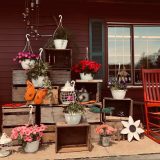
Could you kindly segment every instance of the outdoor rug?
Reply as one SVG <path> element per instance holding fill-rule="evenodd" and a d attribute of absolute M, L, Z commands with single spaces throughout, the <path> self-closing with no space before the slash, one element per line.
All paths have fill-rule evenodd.
<path fill-rule="evenodd" d="M 117 141 L 113 143 L 112 144 L 111 146 L 107 147 L 103 147 L 97 144 L 98 143 L 92 143 L 93 147 L 91 152 L 87 151 L 78 152 L 64 153 L 55 153 L 55 146 L 54 144 L 48 145 L 42 145 L 38 152 L 34 153 L 30 153 L 18 152 L 14 151 L 10 156 L 3 158 L 3 160 L 45 160 L 64 159 L 77 158 L 96 157 L 104 157 L 113 156 L 130 155 L 149 154 L 156 153 L 160 153 L 160 144 L 156 143 L 150 139 L 146 137 L 143 138 L 145 139 L 141 139 L 140 141 L 135 141 L 129 142 L 125 140 L 126 141 Z"/>

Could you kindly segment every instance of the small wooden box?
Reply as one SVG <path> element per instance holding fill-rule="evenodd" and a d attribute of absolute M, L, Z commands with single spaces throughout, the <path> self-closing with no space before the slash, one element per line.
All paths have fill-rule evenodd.
<path fill-rule="evenodd" d="M 65 84 L 67 80 L 68 81 L 71 81 L 71 71 L 67 70 L 50 70 L 50 80 L 51 80 L 53 84 Z"/>
<path fill-rule="evenodd" d="M 69 125 L 64 122 L 59 122 L 57 123 L 56 124 L 56 137 L 55 148 L 55 152 L 60 152 L 58 153 L 66 152 L 83 151 L 87 150 L 90 151 L 91 151 L 90 134 L 90 125 L 87 123 L 83 123 L 76 125 Z"/>

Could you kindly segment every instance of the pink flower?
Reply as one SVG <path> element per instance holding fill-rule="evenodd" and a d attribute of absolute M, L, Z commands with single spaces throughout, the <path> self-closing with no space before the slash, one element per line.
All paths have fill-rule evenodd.
<path fill-rule="evenodd" d="M 14 131 L 11 132 L 11 139 L 17 139 L 18 137 L 18 132 L 14 130 Z"/>
<path fill-rule="evenodd" d="M 15 61 L 16 61 L 20 62 L 26 59 L 30 59 L 37 60 L 39 56 L 40 55 L 28 52 L 19 52 L 15 58 L 12 59 Z"/>
<path fill-rule="evenodd" d="M 20 140 L 25 142 L 29 142 L 36 141 L 38 138 L 38 140 L 44 135 L 43 132 L 46 128 L 46 126 L 45 125 L 41 125 L 41 126 L 36 125 L 34 126 L 25 126 L 17 127 L 13 128 L 11 134 L 11 138 L 17 140 L 15 139 Z"/>
<path fill-rule="evenodd" d="M 24 139 L 25 142 L 32 142 L 32 138 L 30 136 L 26 136 Z"/>

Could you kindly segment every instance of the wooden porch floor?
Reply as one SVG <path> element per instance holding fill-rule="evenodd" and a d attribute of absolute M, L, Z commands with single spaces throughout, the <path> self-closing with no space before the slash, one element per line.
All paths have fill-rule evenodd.
<path fill-rule="evenodd" d="M 156 153 L 160 160 L 160 144 L 158 144 L 146 137 L 145 138 L 140 140 L 139 142 L 137 141 L 133 141 L 129 143 L 128 141 L 113 142 L 111 146 L 107 147 L 103 147 L 95 143 L 93 143 L 93 148 L 91 152 L 87 151 L 80 152 L 60 153 L 55 153 L 55 146 L 54 144 L 46 145 L 42 145 L 37 153 L 30 153 L 18 152 L 14 151 L 10 156 L 3 158 L 3 160 L 45 160 L 64 159 L 75 159 L 73 158 L 83 159 L 87 158 L 88 159 L 104 159 L 105 156 L 107 160 L 108 158 L 106 157 L 110 157 L 109 160 L 116 159 L 113 157 L 121 157 L 121 156 L 125 157 L 129 155 L 131 155 L 135 157 L 139 155 L 149 154 L 153 154 Z"/>

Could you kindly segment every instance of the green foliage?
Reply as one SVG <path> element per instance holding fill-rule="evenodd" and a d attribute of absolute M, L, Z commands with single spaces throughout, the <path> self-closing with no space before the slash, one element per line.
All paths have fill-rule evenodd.
<path fill-rule="evenodd" d="M 35 64 L 35 66 L 31 69 L 27 71 L 27 75 L 29 80 L 34 79 L 38 79 L 38 76 L 47 76 L 48 72 L 49 65 L 47 65 L 49 64 L 42 61 L 43 60 L 38 60 Z"/>
<path fill-rule="evenodd" d="M 54 39 L 69 39 L 67 40 L 71 39 L 71 34 L 68 30 L 63 27 L 59 27 L 61 28 L 58 28 L 54 35 L 48 39 L 49 40 L 45 43 L 44 48 L 51 48 L 49 49 L 55 48 L 54 43 Z"/>
<path fill-rule="evenodd" d="M 53 38 L 56 39 L 67 39 L 67 32 L 65 28 L 61 27 L 59 27 L 56 31 L 54 36 L 53 34 Z"/>
<path fill-rule="evenodd" d="M 122 81 L 115 80 L 117 79 L 115 78 L 116 79 L 113 78 L 109 83 L 110 88 L 114 90 L 126 90 L 127 89 L 127 85 L 126 82 Z"/>
<path fill-rule="evenodd" d="M 77 102 L 73 102 L 75 103 L 70 103 L 66 108 L 65 112 L 68 113 L 84 113 L 85 111 L 85 107 Z"/>

